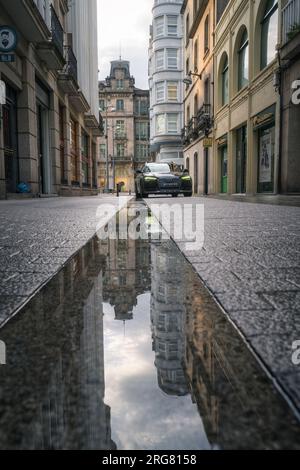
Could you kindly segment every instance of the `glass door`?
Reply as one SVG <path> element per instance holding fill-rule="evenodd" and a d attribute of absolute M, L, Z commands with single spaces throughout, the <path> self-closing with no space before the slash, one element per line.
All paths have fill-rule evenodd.
<path fill-rule="evenodd" d="M 8 86 L 6 86 L 6 104 L 2 107 L 3 117 L 4 152 L 5 164 L 5 169 L 6 191 L 9 193 L 16 192 L 19 181 L 19 163 L 18 156 L 17 133 L 17 129 L 16 92 Z"/>
<path fill-rule="evenodd" d="M 221 193 L 226 194 L 228 191 L 228 150 L 227 146 L 223 146 L 220 151 L 221 155 Z"/>
<path fill-rule="evenodd" d="M 237 130 L 237 137 L 236 160 L 236 193 L 241 194 L 246 193 L 246 176 L 247 154 L 247 128 L 248 127 L 244 126 Z"/>

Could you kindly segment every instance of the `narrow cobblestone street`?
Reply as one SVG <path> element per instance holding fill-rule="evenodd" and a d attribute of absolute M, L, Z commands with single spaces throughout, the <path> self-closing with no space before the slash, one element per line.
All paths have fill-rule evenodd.
<path fill-rule="evenodd" d="M 0 309 L 0 326 L 39 289 L 46 283 L 59 271 L 69 258 L 85 245 L 94 235 L 96 230 L 96 214 L 98 206 L 103 203 L 115 205 L 117 210 L 119 200 L 115 196 L 103 196 L 96 197 L 74 198 L 59 198 L 0 201 L 0 294 L 1 298 Z"/>

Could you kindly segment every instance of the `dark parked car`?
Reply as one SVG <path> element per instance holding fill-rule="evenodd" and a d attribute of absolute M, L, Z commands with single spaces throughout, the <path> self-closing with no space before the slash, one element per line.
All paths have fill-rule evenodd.
<path fill-rule="evenodd" d="M 184 196 L 188 197 L 192 196 L 192 179 L 189 175 L 187 170 L 176 172 L 178 171 L 172 171 L 170 165 L 166 163 L 147 163 L 142 170 L 136 171 L 135 184 L 136 197 L 139 198 L 143 197 L 146 198 L 150 195 L 172 195 L 172 197 L 176 197 L 180 194 L 184 194 Z"/>

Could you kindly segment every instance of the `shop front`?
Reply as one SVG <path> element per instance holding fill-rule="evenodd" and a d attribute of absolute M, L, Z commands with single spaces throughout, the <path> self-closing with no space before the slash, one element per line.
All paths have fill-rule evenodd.
<path fill-rule="evenodd" d="M 5 173 L 6 191 L 8 193 L 16 193 L 19 180 L 19 164 L 18 147 L 17 110 L 17 94 L 15 90 L 6 84 L 6 104 L 2 106 L 3 124 L 4 150 Z"/>
<path fill-rule="evenodd" d="M 37 136 L 38 158 L 38 174 L 39 192 L 42 194 L 51 194 L 51 185 L 52 181 L 51 174 L 50 151 L 49 117 L 50 103 L 50 99 L 48 90 L 43 85 L 41 82 L 36 82 L 37 115 Z"/>
<path fill-rule="evenodd" d="M 253 129 L 256 133 L 257 151 L 257 160 L 258 164 L 257 173 L 257 193 L 274 193 L 275 157 L 275 105 L 254 117 L 253 122 Z"/>

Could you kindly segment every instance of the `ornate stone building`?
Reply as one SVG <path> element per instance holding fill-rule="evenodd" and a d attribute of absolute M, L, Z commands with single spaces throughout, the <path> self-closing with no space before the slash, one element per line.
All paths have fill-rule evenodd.
<path fill-rule="evenodd" d="M 136 88 L 134 79 L 131 75 L 129 62 L 121 59 L 111 62 L 110 74 L 105 81 L 99 81 L 99 97 L 100 109 L 103 115 L 105 123 L 105 135 L 100 140 L 100 161 L 99 184 L 102 189 L 111 190 L 116 189 L 117 183 L 124 182 L 124 191 L 134 191 L 134 170 L 149 160 L 149 91 Z"/>
<path fill-rule="evenodd" d="M 16 193 L 24 191 L 30 195 L 46 195 L 57 194 L 72 195 L 97 194 L 97 137 L 101 134 L 98 105 L 97 8 L 96 0 L 85 2 L 78 0 L 70 2 L 64 0 L 6 1 L 0 0 L 0 23 L 15 29 L 18 37 L 14 63 L 0 63 L 0 78 L 6 87 L 6 98 L 2 111 L 0 134 L 0 197 L 4 198 Z"/>

